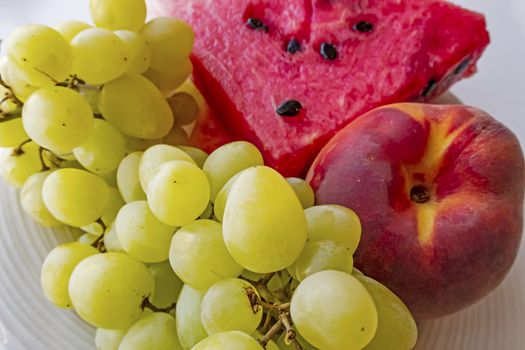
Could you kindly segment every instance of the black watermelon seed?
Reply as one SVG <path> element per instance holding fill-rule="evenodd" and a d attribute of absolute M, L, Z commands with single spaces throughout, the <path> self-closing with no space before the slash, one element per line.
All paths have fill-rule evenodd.
<path fill-rule="evenodd" d="M 458 75 L 464 72 L 468 67 L 471 61 L 471 58 L 469 57 L 463 61 L 455 68 L 454 73 L 456 75 Z"/>
<path fill-rule="evenodd" d="M 362 33 L 367 33 L 371 32 L 374 28 L 374 25 L 371 23 L 367 21 L 360 21 L 354 25 L 353 29 Z"/>
<path fill-rule="evenodd" d="M 297 116 L 300 112 L 302 108 L 302 106 L 299 101 L 293 100 L 288 100 L 284 102 L 277 108 L 276 113 L 282 116 L 290 117 Z"/>
<path fill-rule="evenodd" d="M 422 94 L 423 97 L 427 97 L 432 94 L 437 87 L 437 83 L 436 80 L 432 79 L 430 79 L 427 84 L 427 85 L 423 91 Z"/>
<path fill-rule="evenodd" d="M 260 20 L 256 18 L 252 17 L 249 17 L 246 23 L 250 28 L 257 30 L 261 30 L 265 32 L 268 32 L 268 27 Z"/>
<path fill-rule="evenodd" d="M 330 60 L 334 60 L 336 59 L 338 54 L 336 49 L 332 44 L 326 43 L 322 43 L 320 49 L 320 53 L 324 59 Z"/>
<path fill-rule="evenodd" d="M 300 43 L 294 38 L 292 38 L 289 42 L 287 46 L 287 51 L 292 54 L 294 54 L 300 51 L 301 47 Z"/>

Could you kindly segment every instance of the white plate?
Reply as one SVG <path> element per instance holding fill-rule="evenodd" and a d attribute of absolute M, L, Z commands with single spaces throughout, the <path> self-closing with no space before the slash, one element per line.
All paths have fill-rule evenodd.
<path fill-rule="evenodd" d="M 49 250 L 59 242 L 71 240 L 74 235 L 66 230 L 55 232 L 43 229 L 29 220 L 22 212 L 18 203 L 16 191 L 0 182 L 0 347 L 4 346 L 10 350 L 57 350 L 68 349 L 83 350 L 94 349 L 93 330 L 78 319 L 74 313 L 53 308 L 44 298 L 39 287 L 40 265 Z M 525 144 L 525 118 L 522 103 L 525 93 L 525 2 L 521 0 L 496 1 L 456 0 L 457 2 L 486 13 L 493 41 L 479 65 L 480 71 L 477 76 L 456 86 L 454 90 L 465 102 L 487 110 L 517 133 L 521 143 Z M 525 348 L 525 252 L 524 247 L 509 275 L 502 285 L 484 300 L 463 312 L 441 319 L 421 324 L 418 350 L 521 350 Z M 16 25 L 27 22 L 54 23 L 60 20 L 70 18 L 87 19 L 87 0 L 0 0 L 0 37 L 4 37 Z"/>

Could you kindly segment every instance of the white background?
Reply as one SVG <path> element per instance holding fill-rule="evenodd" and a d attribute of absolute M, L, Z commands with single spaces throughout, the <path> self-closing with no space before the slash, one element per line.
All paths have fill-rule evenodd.
<path fill-rule="evenodd" d="M 453 0 L 458 3 L 486 14 L 493 42 L 479 63 L 479 73 L 474 77 L 458 84 L 452 89 L 465 103 L 485 109 L 515 132 L 523 145 L 525 140 L 525 0 Z M 520 256 L 509 277 L 497 291 L 480 303 L 465 312 L 423 326 L 421 330 L 423 341 L 418 350 L 521 350 L 525 348 L 525 253 L 522 248 Z M 25 349 L 6 330 L 16 329 L 20 337 L 35 337 L 38 341 L 30 349 L 61 350 L 43 344 L 55 344 L 70 337 L 83 344 L 93 344 L 88 330 L 82 334 L 70 334 L 66 326 L 77 327 L 81 323 L 67 313 L 56 313 L 52 308 L 45 305 L 47 311 L 41 314 L 32 313 L 33 309 L 20 304 L 11 307 L 25 310 L 0 324 L 0 349 L 4 341 L 11 349 Z M 0 38 L 5 37 L 14 26 L 32 22 L 53 24 L 65 19 L 75 19 L 88 20 L 88 0 L 0 0 Z M 0 184 L 2 195 L 0 202 L 2 230 L 0 240 L 8 235 L 29 234 L 25 232 L 16 232 L 16 228 L 23 227 L 28 230 L 38 230 L 39 235 L 47 234 L 30 223 L 16 224 L 20 210 L 15 200 L 15 192 Z M 31 281 L 37 291 L 38 262 L 45 254 L 46 246 L 42 248 L 38 237 L 34 242 L 26 242 L 27 246 L 35 245 L 35 251 L 26 252 L 22 260 L 34 269 L 24 276 L 25 271 L 19 270 L 26 282 L 18 286 L 25 286 Z M 37 336 L 31 328 L 41 322 L 55 325 L 49 335 L 58 337 L 57 342 L 45 343 L 43 336 Z M 41 295 L 30 297 L 36 292 L 20 289 L 13 292 L 26 296 L 22 303 L 43 303 Z M 7 282 L 0 277 L 0 287 Z"/>

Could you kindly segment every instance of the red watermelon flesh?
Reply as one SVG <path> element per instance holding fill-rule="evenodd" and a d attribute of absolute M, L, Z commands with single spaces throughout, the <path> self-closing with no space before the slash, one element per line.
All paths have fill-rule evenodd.
<path fill-rule="evenodd" d="M 251 141 L 261 149 L 267 163 L 287 176 L 301 175 L 324 144 L 339 130 L 360 115 L 380 105 L 404 101 L 425 101 L 442 93 L 458 80 L 475 73 L 475 64 L 489 41 L 483 16 L 440 0 L 230 0 L 153 0 L 160 14 L 182 18 L 192 25 L 196 33 L 196 43 L 194 51 L 194 78 L 213 112 L 233 138 Z M 281 116 L 276 111 L 281 104 L 290 100 L 297 100 L 302 108 L 296 116 Z M 328 43 L 336 50 L 337 58 L 333 60 L 324 59 L 320 53 L 321 43 Z M 300 43 L 300 51 L 293 54 L 285 50 L 292 37 Z M 259 20 L 267 30 L 255 30 L 246 23 L 251 17 Z M 206 132 L 196 129 L 197 134 Z"/>

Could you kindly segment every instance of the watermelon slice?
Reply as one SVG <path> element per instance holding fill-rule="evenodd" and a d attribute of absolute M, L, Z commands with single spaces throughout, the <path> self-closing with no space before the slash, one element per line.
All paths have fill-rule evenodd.
<path fill-rule="evenodd" d="M 404 101 L 425 101 L 446 91 L 454 82 L 475 72 L 475 64 L 489 41 L 483 16 L 440 0 L 186 0 L 152 0 L 159 14 L 182 18 L 191 24 L 197 34 L 193 60 L 195 81 L 214 113 L 233 139 L 249 140 L 261 149 L 268 164 L 287 176 L 301 175 L 324 144 L 339 130 L 360 115 L 380 105 Z M 197 128 L 197 133 L 207 133 Z"/>

